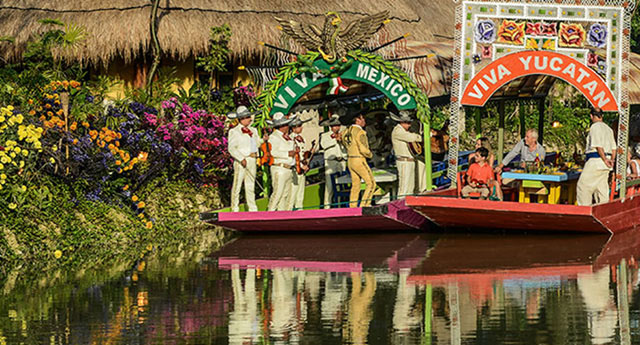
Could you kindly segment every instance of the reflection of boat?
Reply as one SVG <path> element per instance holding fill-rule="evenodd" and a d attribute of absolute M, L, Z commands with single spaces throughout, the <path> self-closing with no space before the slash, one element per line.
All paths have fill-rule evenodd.
<path fill-rule="evenodd" d="M 343 208 L 288 211 L 231 212 L 210 212 L 200 214 L 201 219 L 211 224 L 217 225 L 236 230 L 247 232 L 270 231 L 333 231 L 364 230 L 402 230 L 423 229 L 428 226 L 428 221 L 422 216 L 404 205 L 404 200 L 397 200 L 380 206 L 360 208 Z"/>
<path fill-rule="evenodd" d="M 627 197 L 624 201 L 617 199 L 609 203 L 593 206 L 557 205 L 534 203 L 498 202 L 484 200 L 462 199 L 455 197 L 455 190 L 448 190 L 421 196 L 408 196 L 405 203 L 439 226 L 447 228 L 478 228 L 524 230 L 548 230 L 590 232 L 611 233 L 620 233 L 638 227 L 640 223 L 640 219 L 637 215 L 637 211 L 640 207 L 640 198 Z"/>
<path fill-rule="evenodd" d="M 596 259 L 610 238 L 605 235 L 544 235 L 500 236 L 479 234 L 474 236 L 456 235 L 447 235 L 440 238 L 425 260 L 418 267 L 414 268 L 408 280 L 417 283 L 443 284 L 458 282 L 464 282 L 476 285 L 490 284 L 493 280 L 498 280 L 543 277 L 574 277 L 579 273 L 592 272 Z"/>
<path fill-rule="evenodd" d="M 369 234 L 365 235 L 347 234 L 338 237 L 330 235 L 292 235 L 275 237 L 266 235 L 245 236 L 227 245 L 213 255 L 218 258 L 218 266 L 226 270 L 236 266 L 240 268 L 254 267 L 263 269 L 284 268 L 290 267 L 310 271 L 337 272 L 359 272 L 366 268 L 385 268 L 393 272 L 403 268 L 410 268 L 418 264 L 424 257 L 429 247 L 429 240 L 426 235 L 410 234 Z"/>

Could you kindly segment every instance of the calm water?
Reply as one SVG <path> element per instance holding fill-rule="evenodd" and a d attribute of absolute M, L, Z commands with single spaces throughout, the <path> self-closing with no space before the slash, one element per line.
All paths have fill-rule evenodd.
<path fill-rule="evenodd" d="M 215 251 L 196 256 L 186 251 L 169 253 L 155 252 L 131 267 L 114 268 L 107 272 L 85 273 L 67 283 L 46 287 L 46 281 L 35 282 L 30 287 L 7 281 L 0 295 L 0 344 L 397 344 L 640 344 L 640 293 L 636 258 L 640 252 L 640 235 L 630 234 L 611 239 L 599 236 L 538 236 L 386 234 L 382 235 L 242 237 Z"/>

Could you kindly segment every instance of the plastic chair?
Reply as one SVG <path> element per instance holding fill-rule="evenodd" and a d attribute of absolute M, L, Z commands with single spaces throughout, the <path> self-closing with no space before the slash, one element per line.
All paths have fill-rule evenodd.
<path fill-rule="evenodd" d="M 462 171 L 457 173 L 457 194 L 458 198 L 462 197 L 461 191 L 464 186 L 463 184 L 465 180 L 463 175 L 466 175 L 466 171 Z M 481 198 L 481 194 L 479 193 L 474 192 L 469 194 L 469 198 L 477 198 L 477 199 Z M 497 180 L 499 185 L 502 186 L 501 177 L 500 173 L 497 176 Z M 493 196 L 493 191 L 490 196 L 490 197 Z M 503 191 L 503 196 L 505 195 Z"/>
<path fill-rule="evenodd" d="M 348 170 L 345 171 L 333 173 L 330 176 L 332 192 L 332 204 L 341 207 L 349 204 L 349 201 L 351 185 L 350 183 L 342 184 L 336 182 L 338 178 L 349 174 Z"/>

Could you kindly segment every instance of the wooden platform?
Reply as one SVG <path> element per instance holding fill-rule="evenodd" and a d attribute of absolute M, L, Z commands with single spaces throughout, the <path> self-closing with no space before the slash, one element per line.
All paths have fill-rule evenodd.
<path fill-rule="evenodd" d="M 364 230 L 368 231 L 399 230 L 410 230 L 425 229 L 429 226 L 425 218 L 410 208 L 405 206 L 404 200 L 397 200 L 380 206 L 360 208 L 343 208 L 288 211 L 229 212 L 207 212 L 200 215 L 201 220 L 230 229 L 246 232 L 283 231 L 301 232 L 308 231 L 345 231 Z"/>
<path fill-rule="evenodd" d="M 636 228 L 640 225 L 640 197 L 631 197 L 596 206 L 555 205 L 531 203 L 503 202 L 457 198 L 446 191 L 441 193 L 422 196 L 411 196 L 406 198 L 406 205 L 414 209 L 426 217 L 436 225 L 443 228 L 524 230 L 531 231 L 569 231 L 603 233 L 619 233 Z"/>

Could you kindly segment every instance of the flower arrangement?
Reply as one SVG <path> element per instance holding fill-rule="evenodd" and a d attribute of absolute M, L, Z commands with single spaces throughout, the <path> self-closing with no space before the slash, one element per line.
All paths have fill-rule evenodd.
<path fill-rule="evenodd" d="M 560 28 L 558 33 L 559 39 L 558 45 L 562 47 L 583 47 L 586 33 L 582 25 L 574 23 L 561 23 Z"/>
<path fill-rule="evenodd" d="M 524 43 L 525 27 L 525 22 L 517 22 L 512 20 L 508 20 L 504 19 L 499 28 L 497 36 L 498 36 L 498 42 L 518 45 L 522 45 Z"/>

